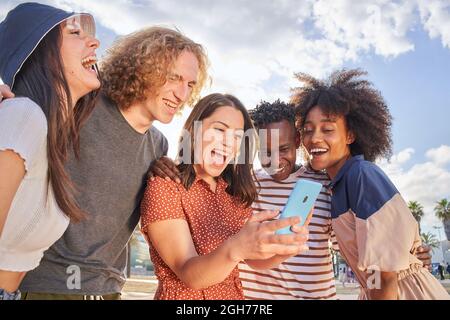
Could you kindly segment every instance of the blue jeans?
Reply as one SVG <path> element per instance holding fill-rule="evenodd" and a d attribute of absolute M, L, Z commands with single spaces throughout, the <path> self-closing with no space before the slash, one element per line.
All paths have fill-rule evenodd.
<path fill-rule="evenodd" d="M 11 293 L 1 288 L 0 289 L 0 300 L 20 300 L 21 298 L 21 294 L 19 290 L 15 291 L 16 292 Z"/>

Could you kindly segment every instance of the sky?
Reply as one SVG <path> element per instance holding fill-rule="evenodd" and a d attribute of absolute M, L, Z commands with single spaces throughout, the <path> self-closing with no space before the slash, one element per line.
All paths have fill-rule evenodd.
<path fill-rule="evenodd" d="M 422 232 L 431 232 L 443 240 L 445 236 L 440 222 L 435 218 L 433 209 L 437 200 L 444 198 L 450 199 L 450 128 L 448 124 L 450 115 L 450 0 L 400 0 L 396 1 L 378 0 L 278 0 L 269 1 L 235 0 L 221 1 L 193 0 L 108 0 L 86 1 L 53 0 L 40 2 L 68 10 L 89 12 L 96 18 L 97 36 L 102 43 L 98 53 L 100 58 L 117 37 L 150 25 L 161 25 L 179 29 L 183 33 L 206 48 L 211 64 L 212 85 L 202 93 L 218 92 L 235 94 L 250 110 L 261 100 L 272 101 L 279 98 L 288 102 L 291 88 L 300 85 L 293 77 L 294 72 L 306 72 L 318 77 L 325 77 L 334 70 L 345 68 L 360 68 L 368 71 L 368 78 L 383 95 L 393 116 L 393 157 L 378 162 L 397 187 L 405 199 L 418 201 L 424 206 L 425 214 L 422 224 Z M 187 109 L 169 125 L 155 124 L 169 139 L 169 155 L 174 157 L 180 130 L 191 109 Z M 4 19 L 8 11 L 24 1 L 0 0 L 0 20 Z"/>

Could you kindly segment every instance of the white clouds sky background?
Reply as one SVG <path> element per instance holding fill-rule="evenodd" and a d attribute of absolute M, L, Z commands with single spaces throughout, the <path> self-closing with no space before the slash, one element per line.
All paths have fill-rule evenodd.
<path fill-rule="evenodd" d="M 450 178 L 450 172 L 447 167 L 450 163 L 450 147 L 447 145 L 443 145 L 436 148 L 429 149 L 426 154 L 426 161 L 412 164 L 411 168 L 405 169 L 405 166 L 412 161 L 412 156 L 415 152 L 413 148 L 408 148 L 394 155 L 389 162 L 383 160 L 378 163 L 392 180 L 407 202 L 412 200 L 420 202 L 424 207 L 425 215 L 421 224 L 422 228 L 422 232 L 431 232 L 436 233 L 436 230 L 431 227 L 436 226 L 442 226 L 438 219 L 434 215 L 433 209 L 436 205 L 436 201 L 444 197 L 449 198 Z M 441 233 L 443 239 L 445 236 L 442 228 Z"/>
<path fill-rule="evenodd" d="M 291 87 L 297 86 L 292 73 L 301 71 L 322 77 L 341 67 L 360 67 L 369 71 L 369 78 L 384 95 L 394 117 L 393 137 L 395 154 L 390 163 L 380 162 L 407 200 L 418 200 L 424 205 L 426 213 L 423 227 L 424 231 L 435 231 L 430 227 L 439 224 L 432 210 L 436 201 L 443 197 L 450 198 L 450 127 L 447 123 L 450 113 L 450 0 L 359 0 L 316 0 L 242 1 L 236 0 L 221 1 L 131 0 L 108 0 L 86 1 L 55 0 L 42 2 L 62 8 L 93 13 L 98 25 L 98 36 L 102 42 L 100 55 L 117 35 L 124 35 L 143 27 L 157 24 L 176 27 L 188 36 L 206 47 L 211 61 L 212 87 L 204 92 L 227 92 L 237 95 L 250 109 L 261 100 L 288 99 Z M 178 134 L 187 115 L 188 111 L 168 125 L 157 125 L 168 137 L 171 147 L 169 153 L 174 156 Z M 0 20 L 12 8 L 23 1 L 7 1 L 0 1 Z"/>

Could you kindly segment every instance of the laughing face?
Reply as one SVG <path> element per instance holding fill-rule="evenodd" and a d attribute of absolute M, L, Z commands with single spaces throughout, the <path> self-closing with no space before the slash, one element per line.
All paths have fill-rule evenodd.
<path fill-rule="evenodd" d="M 348 130 L 344 117 L 340 116 L 325 114 L 319 106 L 315 106 L 308 113 L 304 124 L 302 136 L 303 143 L 311 158 L 310 163 L 313 169 L 318 170 L 326 170 L 330 178 L 334 178 L 345 162 L 351 157 L 350 149 L 349 145 L 355 141 L 353 133 Z"/>
<path fill-rule="evenodd" d="M 239 150 L 244 132 L 244 118 L 240 110 L 230 106 L 224 106 L 218 108 L 208 117 L 202 120 L 202 149 L 201 164 L 195 164 L 196 171 L 204 176 L 217 177 L 224 171 L 226 167 L 236 156 Z"/>
<path fill-rule="evenodd" d="M 168 72 L 166 83 L 161 87 L 156 95 L 151 97 L 144 101 L 145 108 L 149 114 L 151 121 L 157 120 L 163 123 L 167 123 L 171 122 L 174 116 L 186 102 L 192 94 L 192 91 L 197 82 L 199 71 L 199 64 L 195 55 L 189 51 L 183 51 L 178 57 L 169 73 Z"/>
<path fill-rule="evenodd" d="M 296 169 L 296 154 L 297 150 L 300 146 L 300 136 L 294 125 L 286 120 L 281 120 L 283 121 L 268 124 L 268 125 L 259 128 L 260 132 L 260 149 L 259 156 L 262 166 L 269 175 L 276 181 L 282 181 L 288 178 Z M 265 128 L 267 135 L 263 137 L 262 133 Z M 274 133 L 275 135 L 273 140 Z"/>
<path fill-rule="evenodd" d="M 62 41 L 60 50 L 62 61 L 64 68 L 64 73 L 68 83 L 74 104 L 83 96 L 92 91 L 100 87 L 100 82 L 98 78 L 97 72 L 94 66 L 97 61 L 95 52 L 100 43 L 88 30 L 84 30 L 81 23 L 79 17 L 71 18 L 61 24 L 62 32 Z"/>

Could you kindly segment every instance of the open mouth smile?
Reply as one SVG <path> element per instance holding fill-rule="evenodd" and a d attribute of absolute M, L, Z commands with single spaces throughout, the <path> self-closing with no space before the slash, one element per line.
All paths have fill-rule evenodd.
<path fill-rule="evenodd" d="M 97 57 L 94 55 L 90 55 L 90 56 L 83 58 L 81 61 L 82 66 L 88 71 L 91 72 L 97 73 L 97 71 L 95 67 L 95 65 L 97 62 Z"/>
<path fill-rule="evenodd" d="M 326 153 L 330 149 L 324 148 L 313 148 L 308 152 L 314 157 L 312 158 L 317 157 L 318 157 Z"/>
<path fill-rule="evenodd" d="M 94 67 L 94 66 L 97 62 L 97 57 L 93 55 L 91 55 L 81 60 L 81 63 L 85 69 L 91 70 L 95 70 Z"/>
<path fill-rule="evenodd" d="M 212 164 L 218 165 L 222 165 L 226 163 L 227 159 L 231 156 L 231 154 L 218 149 L 213 149 L 211 152 L 211 156 Z"/>
<path fill-rule="evenodd" d="M 175 114 L 178 108 L 178 105 L 172 101 L 167 99 L 163 99 L 163 102 L 168 109 L 170 113 Z"/>

